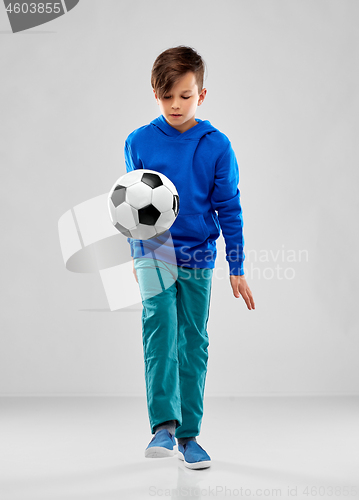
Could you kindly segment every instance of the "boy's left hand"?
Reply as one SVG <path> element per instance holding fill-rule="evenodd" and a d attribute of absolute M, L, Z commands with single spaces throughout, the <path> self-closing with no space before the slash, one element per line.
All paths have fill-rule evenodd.
<path fill-rule="evenodd" d="M 241 294 L 245 301 L 247 306 L 249 310 L 255 309 L 255 305 L 252 293 L 245 279 L 244 275 L 240 276 L 230 275 L 230 281 L 232 288 L 234 296 L 238 299 Z"/>

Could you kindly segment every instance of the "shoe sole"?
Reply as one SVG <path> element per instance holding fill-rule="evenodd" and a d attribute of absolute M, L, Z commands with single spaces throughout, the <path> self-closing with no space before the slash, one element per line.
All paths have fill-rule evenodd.
<path fill-rule="evenodd" d="M 202 461 L 193 463 L 189 463 L 185 461 L 183 453 L 178 450 L 178 458 L 183 461 L 185 466 L 190 469 L 200 469 L 209 468 L 211 465 L 211 461 Z"/>
<path fill-rule="evenodd" d="M 156 447 L 154 446 L 149 448 L 145 450 L 145 457 L 148 458 L 160 458 L 171 457 L 175 455 L 177 446 L 178 445 L 174 446 L 173 450 L 168 449 L 164 447 Z"/>

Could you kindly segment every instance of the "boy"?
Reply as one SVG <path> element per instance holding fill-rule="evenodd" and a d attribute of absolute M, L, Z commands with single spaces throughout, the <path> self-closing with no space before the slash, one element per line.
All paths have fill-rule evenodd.
<path fill-rule="evenodd" d="M 142 327 L 147 402 L 151 431 L 154 436 L 145 451 L 145 457 L 173 456 L 176 443 L 174 436 L 178 439 L 178 455 L 189 469 L 202 469 L 210 466 L 211 458 L 197 442 L 203 415 L 203 398 L 207 368 L 209 339 L 207 331 L 212 279 L 216 256 L 216 241 L 222 229 L 226 244 L 226 259 L 229 264 L 230 283 L 235 297 L 242 296 L 250 310 L 255 308 L 253 297 L 244 277 L 243 266 L 244 256 L 243 222 L 240 202 L 238 165 L 229 139 L 206 120 L 195 119 L 196 110 L 204 101 L 207 91 L 203 86 L 204 63 L 200 55 L 191 47 L 180 46 L 166 50 L 158 56 L 152 68 L 151 81 L 155 98 L 160 108 L 161 116 L 130 134 L 125 141 L 125 159 L 127 171 L 142 168 L 163 172 L 177 187 L 180 201 L 179 214 L 170 229 L 175 255 L 175 263 L 164 250 L 159 258 L 154 257 L 155 248 L 165 249 L 161 237 L 141 241 L 129 238 L 135 278 L 139 285 L 143 304 Z"/>

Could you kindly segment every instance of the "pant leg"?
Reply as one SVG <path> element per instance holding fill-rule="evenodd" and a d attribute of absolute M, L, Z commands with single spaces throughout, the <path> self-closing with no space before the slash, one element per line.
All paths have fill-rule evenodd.
<path fill-rule="evenodd" d="M 177 420 L 177 426 L 182 424 L 177 343 L 177 289 L 176 285 L 177 273 L 177 266 L 149 258 L 141 258 L 134 261 L 141 294 L 143 307 L 142 316 L 142 334 L 145 369 L 146 394 L 149 419 L 152 435 L 156 425 L 169 420 Z"/>
<path fill-rule="evenodd" d="M 207 325 L 209 314 L 210 299 L 212 283 L 213 269 L 201 269 L 179 268 L 177 284 L 178 293 L 177 300 L 178 334 L 178 349 L 182 423 L 176 430 L 175 436 L 179 438 L 199 435 L 203 414 L 203 400 L 207 369 L 209 339 L 207 331 Z"/>

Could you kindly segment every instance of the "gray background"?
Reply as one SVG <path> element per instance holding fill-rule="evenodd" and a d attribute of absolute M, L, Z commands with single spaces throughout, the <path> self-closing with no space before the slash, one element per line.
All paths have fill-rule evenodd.
<path fill-rule="evenodd" d="M 219 256 L 216 267 L 209 324 L 210 345 L 206 395 L 359 394 L 358 333 L 358 240 L 356 216 L 358 212 L 358 25 L 359 3 L 353 0 L 250 1 L 82 0 L 71 12 L 47 24 L 13 35 L 4 8 L 0 8 L 1 116 L 1 316 L 0 395 L 145 395 L 141 326 L 141 304 L 111 313 L 99 275 L 67 272 L 62 259 L 57 226 L 59 218 L 73 206 L 107 192 L 124 171 L 123 142 L 129 133 L 160 115 L 150 87 L 150 72 L 154 59 L 162 50 L 180 44 L 191 45 L 202 54 L 208 67 L 206 100 L 196 116 L 206 119 L 229 136 L 240 164 L 240 185 L 244 222 L 247 281 L 254 295 L 256 311 L 248 311 L 242 298 L 235 300 L 230 287 L 222 237 L 218 241 Z M 289 260 L 289 249 L 297 262 Z"/>

